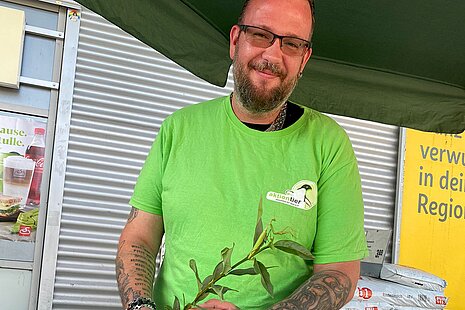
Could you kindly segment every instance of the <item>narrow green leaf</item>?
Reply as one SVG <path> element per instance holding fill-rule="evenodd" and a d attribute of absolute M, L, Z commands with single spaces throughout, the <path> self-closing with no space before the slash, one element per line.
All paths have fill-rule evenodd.
<path fill-rule="evenodd" d="M 215 285 L 211 288 L 213 289 L 213 293 L 219 296 L 221 300 L 224 300 L 224 294 L 229 291 L 233 291 L 237 292 L 237 290 L 228 287 L 217 285 Z"/>
<path fill-rule="evenodd" d="M 255 246 L 259 238 L 263 231 L 262 213 L 263 213 L 262 201 L 262 197 L 260 197 L 259 205 L 258 209 L 257 220 L 253 242 L 253 246 Z"/>
<path fill-rule="evenodd" d="M 222 261 L 218 263 L 213 272 L 213 279 L 217 279 L 221 276 L 223 269 L 223 261 Z"/>
<path fill-rule="evenodd" d="M 216 291 L 214 290 L 213 285 L 212 287 L 205 291 L 205 293 L 201 295 L 197 301 L 198 302 L 199 302 L 204 299 L 210 294 L 213 294 L 218 295 Z M 201 308 L 199 305 L 195 305 L 196 308 L 200 309 L 204 309 L 205 308 Z M 223 293 L 224 295 L 224 292 Z"/>
<path fill-rule="evenodd" d="M 165 305 L 164 308 L 164 310 L 173 310 L 173 308 L 171 306 L 167 305 Z"/>
<path fill-rule="evenodd" d="M 263 210 L 262 197 L 260 197 L 257 216 L 257 221 L 261 219 L 263 212 Z"/>
<path fill-rule="evenodd" d="M 213 275 L 210 275 L 208 276 L 203 280 L 202 285 L 200 290 L 204 290 L 208 285 L 213 278 Z"/>
<path fill-rule="evenodd" d="M 245 269 L 236 269 L 230 272 L 231 275 L 235 275 L 239 276 L 246 275 L 256 275 L 259 273 L 253 268 L 249 268 Z"/>
<path fill-rule="evenodd" d="M 225 274 L 231 270 L 231 258 L 234 247 L 234 243 L 233 246 L 231 248 L 227 248 L 227 247 L 222 250 L 221 253 L 223 259 L 223 263 L 224 263 L 222 272 Z"/>
<path fill-rule="evenodd" d="M 197 267 L 196 265 L 196 261 L 193 259 L 192 258 L 189 262 L 189 264 L 190 268 L 194 271 L 196 278 L 199 291 L 201 290 L 201 281 L 199 276 Z"/>
<path fill-rule="evenodd" d="M 262 263 L 257 260 L 254 260 L 254 269 L 261 274 L 261 282 L 263 286 L 269 294 L 273 297 L 273 286 L 271 282 L 269 273 L 268 273 L 267 269 Z"/>
<path fill-rule="evenodd" d="M 219 285 L 214 285 L 212 288 L 215 294 L 222 300 L 224 300 L 223 293 L 223 287 Z"/>
<path fill-rule="evenodd" d="M 314 257 L 310 251 L 302 245 L 294 241 L 290 240 L 280 240 L 274 243 L 274 247 L 280 250 L 291 254 L 296 255 L 306 260 L 312 260 L 315 258 Z"/>
<path fill-rule="evenodd" d="M 175 299 L 173 305 L 173 310 L 180 310 L 180 304 L 179 300 L 175 295 Z"/>

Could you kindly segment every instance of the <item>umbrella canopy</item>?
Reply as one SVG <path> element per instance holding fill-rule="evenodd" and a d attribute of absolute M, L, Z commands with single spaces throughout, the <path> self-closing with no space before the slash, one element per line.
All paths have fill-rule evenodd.
<path fill-rule="evenodd" d="M 384 0 L 375 1 L 361 0 L 316 0 L 316 26 L 313 38 L 313 54 L 299 83 L 291 98 L 295 102 L 323 112 L 353 117 L 429 131 L 457 133 L 465 130 L 465 0 L 449 0 L 441 2 L 430 0 L 415 0 L 395 2 Z M 118 0 L 76 0 L 81 4 L 99 14 L 201 78 L 215 85 L 224 87 L 231 62 L 229 58 L 229 30 L 237 20 L 243 1 L 235 0 L 140 0 L 136 1 Z"/>

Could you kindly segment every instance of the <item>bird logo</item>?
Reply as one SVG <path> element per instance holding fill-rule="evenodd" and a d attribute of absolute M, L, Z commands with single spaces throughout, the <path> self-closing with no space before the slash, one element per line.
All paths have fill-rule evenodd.
<path fill-rule="evenodd" d="M 303 209 L 308 210 L 310 209 L 317 204 L 317 187 L 316 183 L 308 180 L 302 180 L 298 182 L 292 187 L 292 188 L 290 192 L 293 192 L 295 196 L 296 195 L 303 197 L 303 202 L 304 200 L 305 205 Z"/>

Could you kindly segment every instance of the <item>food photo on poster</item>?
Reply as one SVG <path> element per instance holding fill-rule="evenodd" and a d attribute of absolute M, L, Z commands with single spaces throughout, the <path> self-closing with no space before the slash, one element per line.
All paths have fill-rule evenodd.
<path fill-rule="evenodd" d="M 40 199 L 40 191 L 43 171 L 45 146 L 46 123 L 31 118 L 21 117 L 13 117 L 0 115 L 0 238 L 15 241 L 34 241 L 34 233 L 37 227 Z"/>

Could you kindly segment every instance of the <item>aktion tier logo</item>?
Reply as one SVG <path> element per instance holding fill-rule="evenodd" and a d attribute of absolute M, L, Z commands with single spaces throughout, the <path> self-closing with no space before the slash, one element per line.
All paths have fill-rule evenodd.
<path fill-rule="evenodd" d="M 301 180 L 294 185 L 291 189 L 286 191 L 284 194 L 280 193 L 272 192 L 273 191 L 268 192 L 266 198 L 269 200 L 285 204 L 301 209 L 305 210 L 309 210 L 317 204 L 317 187 L 316 183 L 311 181 L 305 180 Z"/>

